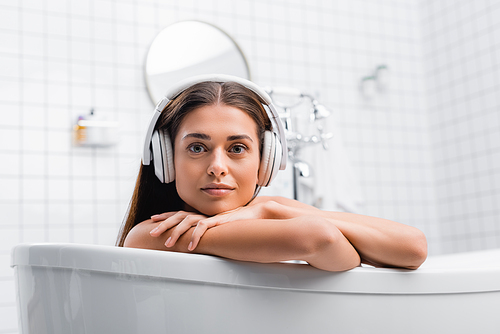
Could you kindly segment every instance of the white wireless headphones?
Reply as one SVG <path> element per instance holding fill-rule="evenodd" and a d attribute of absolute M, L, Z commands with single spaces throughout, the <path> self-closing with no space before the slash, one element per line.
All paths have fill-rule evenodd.
<path fill-rule="evenodd" d="M 161 113 L 167 104 L 185 90 L 195 84 L 203 82 L 236 82 L 251 90 L 264 100 L 266 104 L 262 104 L 266 110 L 269 117 L 273 124 L 273 131 L 266 131 L 264 137 L 263 149 L 259 172 L 258 186 L 268 186 L 276 176 L 278 171 L 286 169 L 287 150 L 286 141 L 282 123 L 269 95 L 262 89 L 252 82 L 238 77 L 227 75 L 202 75 L 189 78 L 180 82 L 169 89 L 162 100 L 157 104 L 148 128 L 145 140 L 142 161 L 143 165 L 150 165 L 151 161 L 153 162 L 155 174 L 162 183 L 169 183 L 175 181 L 175 172 L 173 160 L 173 149 L 169 135 L 166 130 L 155 130 L 155 126 Z"/>

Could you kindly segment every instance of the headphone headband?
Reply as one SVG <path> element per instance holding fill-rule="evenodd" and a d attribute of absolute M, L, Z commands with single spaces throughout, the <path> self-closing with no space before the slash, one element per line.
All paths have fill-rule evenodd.
<path fill-rule="evenodd" d="M 156 106 L 147 131 L 143 150 L 142 161 L 143 165 L 149 165 L 151 161 L 151 151 L 150 147 L 154 129 L 161 113 L 167 104 L 185 90 L 190 87 L 198 83 L 205 82 L 235 82 L 251 90 L 264 100 L 267 105 L 263 105 L 273 125 L 273 130 L 277 135 L 281 144 L 281 156 L 279 169 L 283 171 L 286 167 L 287 151 L 286 138 L 282 123 L 269 95 L 264 90 L 254 83 L 248 80 L 230 75 L 216 74 L 201 75 L 188 78 L 181 81 L 174 85 L 166 92 L 165 96 Z"/>

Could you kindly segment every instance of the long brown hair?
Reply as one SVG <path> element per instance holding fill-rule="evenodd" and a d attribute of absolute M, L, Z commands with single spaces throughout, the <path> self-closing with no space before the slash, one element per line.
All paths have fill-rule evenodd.
<path fill-rule="evenodd" d="M 172 141 L 172 147 L 175 147 L 174 141 L 184 117 L 192 111 L 201 107 L 221 104 L 237 108 L 248 114 L 256 122 L 259 133 L 260 145 L 262 150 L 264 132 L 272 129 L 272 124 L 262 104 L 265 103 L 258 95 L 249 89 L 237 83 L 231 82 L 222 83 L 210 82 L 202 82 L 189 87 L 168 103 L 158 119 L 155 129 L 167 131 Z M 175 182 L 165 184 L 160 182 L 155 175 L 153 165 L 141 165 L 128 211 L 120 230 L 117 241 L 117 246 L 123 247 L 126 237 L 132 228 L 141 222 L 150 219 L 150 215 L 173 211 L 179 211 L 184 209 L 184 203 L 177 193 Z"/>

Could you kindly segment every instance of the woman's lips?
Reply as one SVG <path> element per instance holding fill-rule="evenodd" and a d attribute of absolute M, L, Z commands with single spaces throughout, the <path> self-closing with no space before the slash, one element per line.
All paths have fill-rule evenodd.
<path fill-rule="evenodd" d="M 200 190 L 212 196 L 218 196 L 218 197 L 227 195 L 228 194 L 234 190 L 234 188 L 228 185 L 222 184 L 210 184 L 205 186 Z"/>

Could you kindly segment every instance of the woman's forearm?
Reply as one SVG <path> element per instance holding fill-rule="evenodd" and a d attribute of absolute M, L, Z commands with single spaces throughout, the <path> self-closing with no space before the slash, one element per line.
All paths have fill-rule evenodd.
<path fill-rule="evenodd" d="M 272 220 L 262 219 L 237 221 L 209 229 L 203 236 L 194 252 L 204 254 L 214 255 L 237 260 L 266 263 L 290 260 L 303 260 L 320 269 L 332 271 L 338 271 L 350 269 L 359 265 L 360 259 L 356 251 L 338 229 L 325 219 L 318 217 L 302 216 L 297 218 L 282 220 Z M 166 248 L 164 244 L 172 231 L 168 230 L 159 237 L 150 237 L 149 232 L 155 226 L 150 220 L 135 226 L 127 238 L 124 246 L 183 252 L 187 252 L 193 228 L 181 236 L 173 248 Z"/>
<path fill-rule="evenodd" d="M 323 211 L 296 201 L 284 198 L 261 197 L 256 199 L 248 208 L 228 217 L 231 222 L 207 229 L 194 252 L 219 256 L 238 260 L 260 262 L 273 262 L 289 260 L 304 260 L 319 268 L 327 270 L 343 270 L 355 267 L 361 258 L 362 262 L 377 266 L 396 267 L 415 269 L 421 265 L 427 256 L 427 246 L 425 236 L 418 229 L 388 220 L 349 213 Z M 172 230 L 165 231 L 160 236 L 152 237 L 149 233 L 157 224 L 151 221 L 146 221 L 136 226 L 127 238 L 125 246 L 187 252 L 194 227 L 184 233 L 173 248 L 166 248 L 164 244 L 171 234 Z M 259 219 L 248 219 L 255 216 Z"/>
<path fill-rule="evenodd" d="M 288 219 L 302 215 L 317 215 L 326 219 L 336 226 L 355 248 L 360 255 L 363 262 L 377 266 L 398 267 L 416 269 L 424 262 L 427 256 L 427 245 L 425 235 L 419 230 L 413 227 L 384 219 L 349 213 L 324 211 L 301 203 L 282 198 L 273 198 L 269 205 L 270 215 L 279 218 Z"/>
<path fill-rule="evenodd" d="M 332 271 L 338 271 L 350 269 L 360 264 L 360 257 L 352 246 L 337 228 L 324 219 L 314 216 L 303 216 L 286 220 L 266 220 L 262 219 L 239 221 L 224 225 L 208 230 L 201 240 L 199 252 L 221 256 L 243 261 L 268 262 L 274 262 L 288 260 L 303 260 L 320 269 Z"/>

